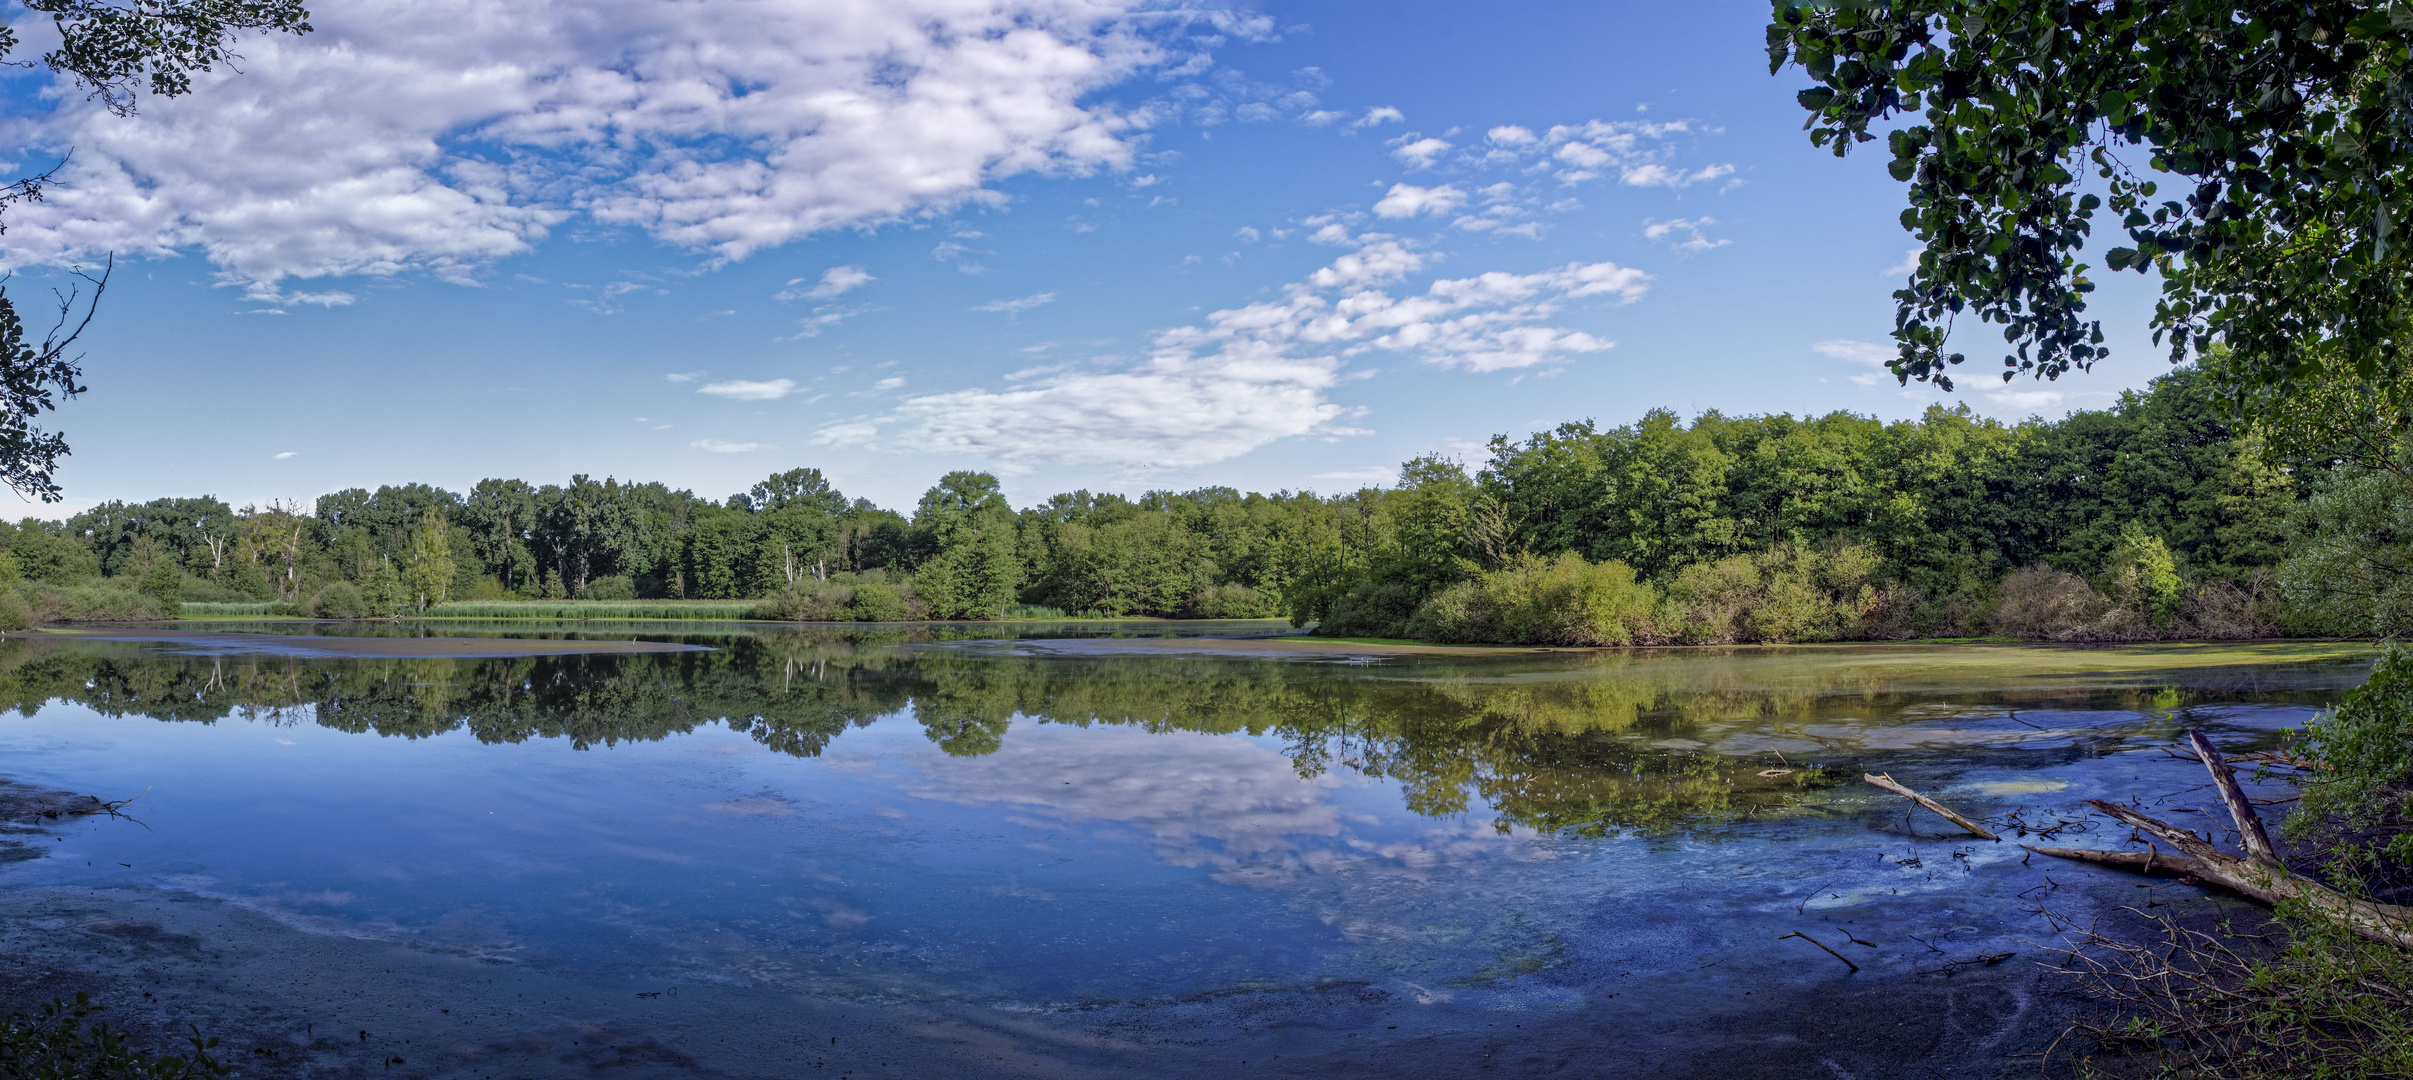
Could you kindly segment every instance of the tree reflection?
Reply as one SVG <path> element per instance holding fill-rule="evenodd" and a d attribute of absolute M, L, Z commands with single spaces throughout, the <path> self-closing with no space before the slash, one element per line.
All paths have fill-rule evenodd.
<path fill-rule="evenodd" d="M 1907 685 L 1859 665 L 1809 662 L 1781 672 L 1715 650 L 1456 659 L 1374 667 L 1196 655 L 1074 656 L 944 648 L 898 648 L 903 636 L 777 631 L 711 639 L 714 651 L 483 659 L 193 658 L 128 643 L 11 641 L 0 645 L 0 705 L 30 714 L 66 700 L 108 715 L 208 723 L 230 718 L 417 739 L 462 729 L 488 744 L 561 737 L 582 750 L 724 726 L 783 754 L 816 757 L 848 729 L 908 713 L 945 754 L 968 757 L 997 751 L 1015 719 L 1072 726 L 1117 725 L 1161 732 L 1244 733 L 1277 739 L 1302 778 L 1341 769 L 1398 783 L 1411 811 L 1441 818 L 1488 806 L 1498 826 L 1589 834 L 1672 831 L 1783 810 L 1832 778 L 1815 763 L 1707 753 L 1693 738 L 1736 723 L 1885 724 L 1944 703 L 1984 709 L 2006 702 L 2004 686 Z M 2267 667 L 2197 670 L 2184 688 L 2145 677 L 2015 691 L 2020 708 L 2122 709 L 2171 715 L 2196 699 L 2325 698 Z M 1851 753 L 1839 746 L 1827 758 L 1841 775 Z"/>

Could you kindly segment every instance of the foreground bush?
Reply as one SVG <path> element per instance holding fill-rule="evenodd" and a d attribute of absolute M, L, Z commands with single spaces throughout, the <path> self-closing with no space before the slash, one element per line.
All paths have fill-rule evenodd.
<path fill-rule="evenodd" d="M 231 1075 L 231 1068 L 210 1056 L 220 1041 L 193 1033 L 189 1055 L 148 1055 L 129 1046 L 122 1033 L 90 1018 L 99 1010 L 80 992 L 72 1005 L 58 1000 L 44 1006 L 38 1017 L 12 1016 L 0 1020 L 0 1077 L 51 1080 L 173 1080 Z"/>

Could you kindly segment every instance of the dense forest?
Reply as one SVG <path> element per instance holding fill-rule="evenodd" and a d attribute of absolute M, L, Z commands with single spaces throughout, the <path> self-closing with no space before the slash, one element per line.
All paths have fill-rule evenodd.
<path fill-rule="evenodd" d="M 2200 373 L 2182 368 L 2104 410 L 2009 425 L 1938 405 L 1917 420 L 1886 423 L 1857 414 L 1681 417 L 1661 409 L 1619 428 L 1578 421 L 1516 441 L 1500 436 L 1474 469 L 1433 455 L 1405 463 L 1396 484 L 1340 494 L 1151 491 L 1136 498 L 1078 490 L 1017 511 L 988 473 L 948 473 L 906 515 L 842 495 L 816 469 L 792 469 L 720 500 L 654 483 L 574 476 L 566 486 L 488 478 L 461 494 L 419 483 L 327 493 L 310 506 L 232 507 L 210 496 L 100 505 L 59 524 L 27 520 L 0 538 L 0 575 L 20 583 L 0 604 L 0 619 L 157 614 L 176 601 L 264 602 L 327 617 L 391 616 L 474 599 L 746 600 L 759 617 L 798 620 L 982 619 L 1050 614 L 1289 619 L 1335 634 L 1565 644 L 1818 640 L 1995 634 L 2066 639 L 2372 632 L 2370 606 L 2287 587 L 2290 550 L 2317 548 L 2318 508 L 2355 483 L 2351 468 L 2277 460 L 2223 419 Z"/>

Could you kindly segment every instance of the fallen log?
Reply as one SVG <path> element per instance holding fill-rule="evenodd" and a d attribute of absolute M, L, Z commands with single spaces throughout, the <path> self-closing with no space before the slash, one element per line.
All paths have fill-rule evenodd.
<path fill-rule="evenodd" d="M 1881 775 L 1864 774 L 1864 782 L 1906 797 L 1920 806 L 1941 816 L 1982 839 L 1999 842 L 2000 837 L 1982 826 L 1946 807 L 1940 803 L 1892 780 L 1889 774 Z"/>
<path fill-rule="evenodd" d="M 2102 800 L 2087 800 L 2095 809 L 2176 850 L 2176 856 L 2156 850 L 2102 850 L 2020 845 L 2032 852 L 2145 873 L 2187 877 L 2269 905 L 2294 901 L 2334 919 L 2360 937 L 2413 950 L 2413 908 L 2354 899 L 2310 878 L 2291 872 L 2280 862 L 2252 805 L 2237 785 L 2226 761 L 2199 733 L 2189 733 L 2194 750 L 2210 770 L 2249 853 L 2245 858 L 2222 852 L 2206 837 L 2153 818 L 2134 808 Z"/>

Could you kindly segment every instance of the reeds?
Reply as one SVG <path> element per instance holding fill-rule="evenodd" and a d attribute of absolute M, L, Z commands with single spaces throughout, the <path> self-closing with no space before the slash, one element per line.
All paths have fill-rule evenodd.
<path fill-rule="evenodd" d="M 450 619 L 582 621 L 609 620 L 701 620 L 726 621 L 750 619 L 756 606 L 756 601 L 693 601 L 671 600 L 626 601 L 541 600 L 537 601 L 475 601 L 451 602 L 433 605 L 420 618 Z"/>

